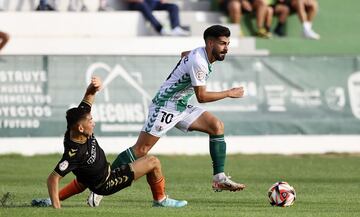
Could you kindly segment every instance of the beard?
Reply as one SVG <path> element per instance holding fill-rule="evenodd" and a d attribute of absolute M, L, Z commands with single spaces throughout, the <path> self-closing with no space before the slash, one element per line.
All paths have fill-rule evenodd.
<path fill-rule="evenodd" d="M 217 52 L 214 50 L 213 49 L 212 54 L 215 58 L 217 61 L 223 61 L 225 58 L 227 52 L 225 51 L 221 52 Z"/>

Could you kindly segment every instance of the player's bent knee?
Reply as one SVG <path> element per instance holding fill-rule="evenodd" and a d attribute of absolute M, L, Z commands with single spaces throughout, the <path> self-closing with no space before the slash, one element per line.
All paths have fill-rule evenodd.
<path fill-rule="evenodd" d="M 214 136 L 215 135 L 219 135 L 224 133 L 224 123 L 220 120 L 216 120 L 213 125 L 212 128 Z"/>
<path fill-rule="evenodd" d="M 274 12 L 273 8 L 268 8 L 268 12 L 269 16 L 271 16 L 275 13 Z"/>
<path fill-rule="evenodd" d="M 159 167 L 160 165 L 160 161 L 157 157 L 153 156 L 148 156 L 148 160 L 150 165 L 152 165 L 153 168 Z"/>

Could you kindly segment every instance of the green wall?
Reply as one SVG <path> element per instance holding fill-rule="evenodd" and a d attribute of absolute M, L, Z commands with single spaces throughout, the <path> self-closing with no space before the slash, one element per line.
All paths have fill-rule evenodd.
<path fill-rule="evenodd" d="M 90 77 L 94 74 L 101 76 L 105 84 L 102 91 L 97 96 L 92 112 L 96 124 L 96 134 L 100 136 L 126 136 L 137 135 L 146 118 L 149 103 L 178 60 L 178 57 L 150 56 L 5 56 L 0 64 L 0 137 L 32 137 L 61 136 L 65 129 L 65 111 L 81 101 Z M 218 91 L 240 86 L 245 88 L 246 96 L 241 99 L 227 99 L 200 105 L 220 118 L 225 123 L 227 135 L 306 134 L 320 135 L 325 134 L 360 134 L 360 56 L 334 57 L 305 57 L 301 56 L 283 57 L 272 56 L 268 57 L 240 57 L 229 56 L 224 62 L 214 63 L 214 70 L 207 82 L 207 90 Z M 186 135 L 174 129 L 167 135 Z"/>

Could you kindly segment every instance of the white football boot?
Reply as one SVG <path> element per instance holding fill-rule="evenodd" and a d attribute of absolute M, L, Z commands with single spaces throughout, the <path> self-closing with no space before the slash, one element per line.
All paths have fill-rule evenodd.
<path fill-rule="evenodd" d="M 231 191 L 236 192 L 234 191 L 239 191 L 243 190 L 246 186 L 244 184 L 238 183 L 235 182 L 230 179 L 232 177 L 228 176 L 224 176 L 222 179 L 218 180 L 213 179 L 212 188 L 215 192 L 220 192 L 224 190 L 227 191 Z"/>
<path fill-rule="evenodd" d="M 103 197 L 102 195 L 99 195 L 93 192 L 90 192 L 90 193 L 87 199 L 87 204 L 91 207 L 95 207 L 99 206 L 101 201 Z"/>

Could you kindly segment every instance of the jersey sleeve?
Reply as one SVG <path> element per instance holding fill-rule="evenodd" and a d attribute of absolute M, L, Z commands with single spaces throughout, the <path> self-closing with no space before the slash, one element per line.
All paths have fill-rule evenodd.
<path fill-rule="evenodd" d="M 203 61 L 198 61 L 195 59 L 194 59 L 189 68 L 189 72 L 192 86 L 205 86 L 206 84 L 206 79 L 208 72 L 208 65 L 202 62 Z"/>
<path fill-rule="evenodd" d="M 54 169 L 55 172 L 59 174 L 59 175 L 63 177 L 73 170 L 77 168 L 77 163 L 69 156 L 70 154 L 71 153 L 67 154 L 68 151 L 66 151 L 63 155 L 61 159 L 58 163 Z"/>
<path fill-rule="evenodd" d="M 91 111 L 91 105 L 92 107 L 91 103 L 90 103 L 85 100 L 81 101 L 81 102 L 78 106 L 78 108 L 81 108 L 86 110 Z"/>

